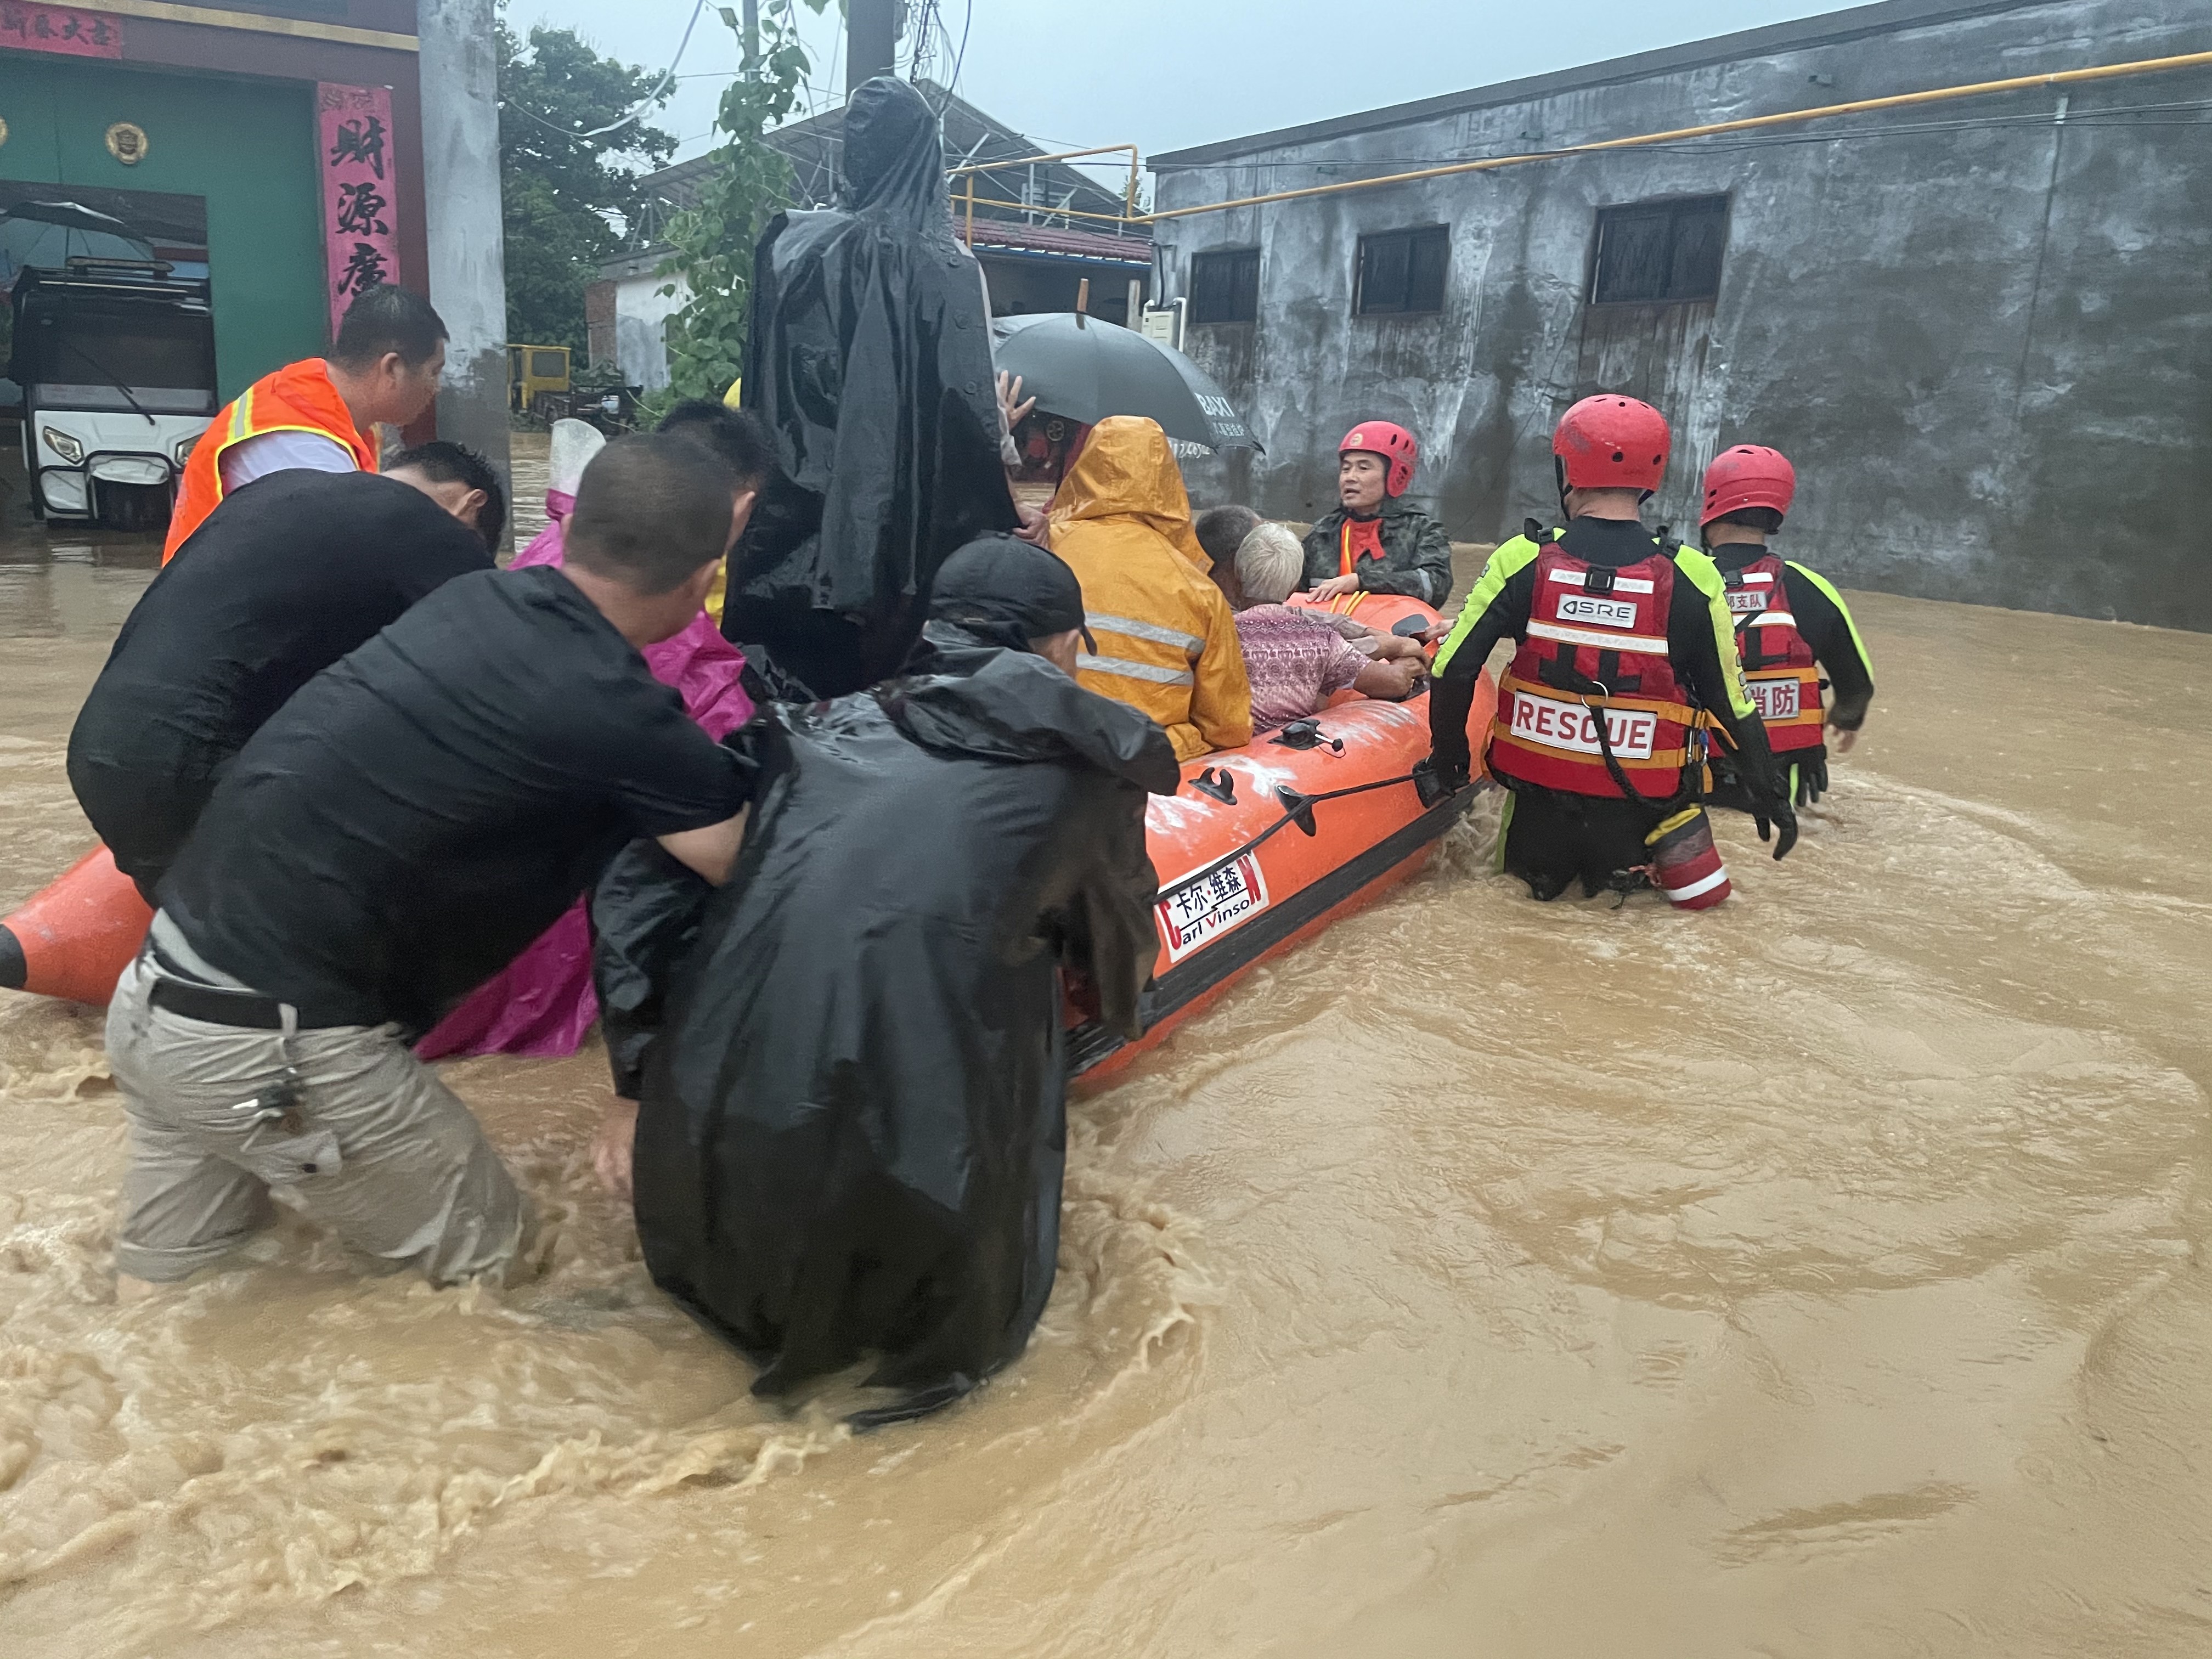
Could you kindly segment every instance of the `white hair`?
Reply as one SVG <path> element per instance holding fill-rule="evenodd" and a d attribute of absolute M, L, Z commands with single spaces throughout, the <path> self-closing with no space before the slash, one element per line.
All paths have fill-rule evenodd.
<path fill-rule="evenodd" d="M 1299 587 L 1304 571 L 1304 550 L 1300 539 L 1281 523 L 1263 521 L 1241 541 L 1235 556 L 1235 570 L 1246 598 L 1254 603 L 1280 604 Z"/>

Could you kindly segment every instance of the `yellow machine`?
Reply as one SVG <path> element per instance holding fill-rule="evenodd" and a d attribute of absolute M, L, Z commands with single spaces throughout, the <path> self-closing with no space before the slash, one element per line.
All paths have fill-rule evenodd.
<path fill-rule="evenodd" d="M 569 348 L 564 346 L 508 344 L 508 394 L 510 408 L 517 413 L 538 413 L 538 398 L 542 394 L 551 393 L 565 397 L 571 388 Z"/>

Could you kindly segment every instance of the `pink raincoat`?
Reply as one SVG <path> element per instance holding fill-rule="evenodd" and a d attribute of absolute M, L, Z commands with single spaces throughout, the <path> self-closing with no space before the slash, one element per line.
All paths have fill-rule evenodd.
<path fill-rule="evenodd" d="M 581 899 L 500 974 L 480 987 L 416 1045 L 423 1060 L 499 1053 L 541 1057 L 574 1054 L 599 1014 L 591 975 L 591 933 Z M 717 739 L 750 720 L 755 706 L 738 681 L 744 660 L 702 610 L 683 632 L 643 652 L 653 676 L 679 690 L 690 717 Z M 574 506 L 573 493 L 548 489 L 546 526 L 507 568 L 561 564 L 564 520 Z"/>

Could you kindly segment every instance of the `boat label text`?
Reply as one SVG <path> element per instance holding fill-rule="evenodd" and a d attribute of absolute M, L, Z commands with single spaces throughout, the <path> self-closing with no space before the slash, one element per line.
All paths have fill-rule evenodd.
<path fill-rule="evenodd" d="M 1247 853 L 1227 864 L 1164 891 L 1157 904 L 1159 926 L 1171 963 L 1179 960 L 1268 906 L 1269 900 L 1259 860 Z"/>

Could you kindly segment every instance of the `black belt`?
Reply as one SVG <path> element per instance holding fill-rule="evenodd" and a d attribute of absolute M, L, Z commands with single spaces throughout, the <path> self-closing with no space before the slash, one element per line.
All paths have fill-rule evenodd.
<path fill-rule="evenodd" d="M 186 975 L 149 943 L 149 951 L 158 973 L 149 995 L 149 1005 L 188 1018 L 242 1029 L 280 1030 L 284 1027 L 280 1000 L 253 991 L 206 985 Z"/>
<path fill-rule="evenodd" d="M 276 1000 L 256 993 L 198 985 L 165 977 L 158 977 L 148 997 L 153 1006 L 198 1021 L 244 1029 L 282 1030 L 283 1024 L 281 1004 Z"/>

